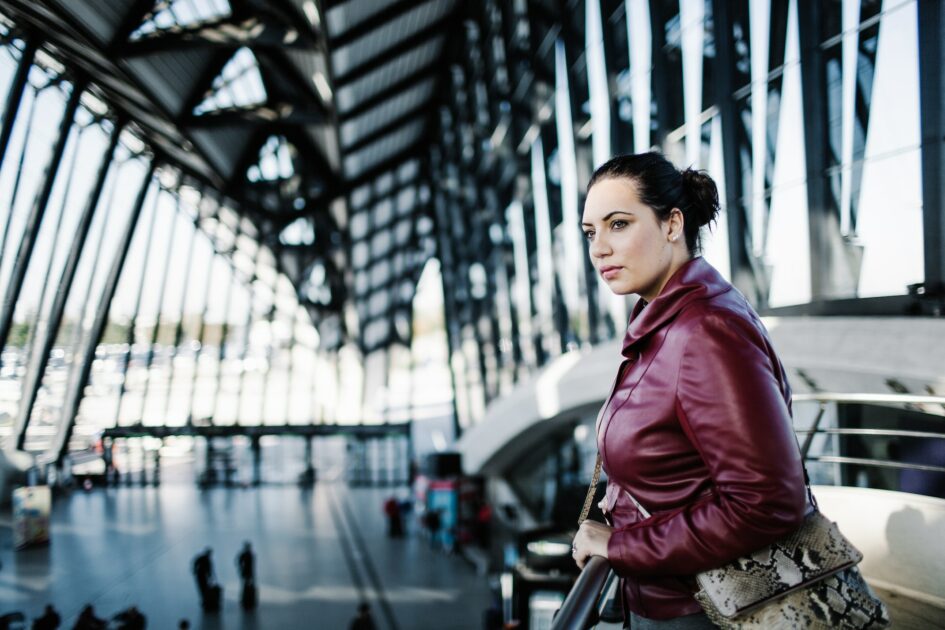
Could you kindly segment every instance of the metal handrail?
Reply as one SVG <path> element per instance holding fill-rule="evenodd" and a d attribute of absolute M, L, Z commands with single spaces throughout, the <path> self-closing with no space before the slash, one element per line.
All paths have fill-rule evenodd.
<path fill-rule="evenodd" d="M 898 404 L 934 404 L 945 405 L 945 396 L 935 395 L 854 393 L 819 392 L 811 393 L 794 393 L 791 399 L 795 402 L 828 402 L 851 403 Z"/>
<path fill-rule="evenodd" d="M 945 472 L 945 468 L 921 464 L 914 464 L 870 459 L 834 456 L 820 456 L 808 457 L 807 453 L 815 434 L 854 434 L 892 436 L 945 438 L 945 434 L 925 432 L 873 429 L 820 429 L 819 425 L 825 413 L 827 403 L 870 404 L 936 404 L 945 406 L 945 396 L 901 394 L 806 393 L 793 395 L 792 402 L 818 402 L 821 407 L 810 429 L 797 429 L 795 433 L 805 435 L 805 439 L 801 448 L 804 460 L 835 463 L 845 463 L 936 472 Z M 584 630 L 595 617 L 602 590 L 612 572 L 609 562 L 603 557 L 594 556 L 590 558 L 567 596 L 552 624 L 552 630 Z"/>
<path fill-rule="evenodd" d="M 605 558 L 598 556 L 592 556 L 587 562 L 575 583 L 555 617 L 552 626 L 552 630 L 585 630 L 589 620 L 593 618 L 598 599 L 611 570 L 610 564 Z"/>

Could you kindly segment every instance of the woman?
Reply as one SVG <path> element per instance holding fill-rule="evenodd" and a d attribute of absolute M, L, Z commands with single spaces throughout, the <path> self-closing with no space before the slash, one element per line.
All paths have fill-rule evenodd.
<path fill-rule="evenodd" d="M 592 554 L 607 558 L 621 579 L 625 620 L 634 628 L 713 628 L 694 598 L 694 575 L 776 542 L 800 526 L 808 508 L 803 467 L 791 425 L 790 390 L 784 370 L 759 319 L 744 297 L 699 255 L 699 229 L 714 220 L 719 210 L 716 186 L 706 174 L 691 170 L 680 172 L 659 153 L 619 156 L 602 165 L 591 178 L 582 222 L 593 264 L 614 293 L 640 295 L 631 316 L 622 351 L 624 361 L 598 420 L 598 447 L 609 484 L 601 506 L 611 526 L 585 520 L 574 540 L 574 558 L 581 568 Z M 633 500 L 652 515 L 644 519 Z"/>

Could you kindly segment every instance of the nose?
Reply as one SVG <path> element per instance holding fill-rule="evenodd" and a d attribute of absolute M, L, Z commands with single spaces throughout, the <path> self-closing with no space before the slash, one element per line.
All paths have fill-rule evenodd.
<path fill-rule="evenodd" d="M 600 258 L 610 253 L 610 249 L 604 238 L 598 233 L 589 243 L 589 253 L 592 258 Z"/>

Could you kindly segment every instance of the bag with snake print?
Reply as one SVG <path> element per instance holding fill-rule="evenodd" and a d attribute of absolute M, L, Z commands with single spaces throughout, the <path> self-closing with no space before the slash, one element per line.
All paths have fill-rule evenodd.
<path fill-rule="evenodd" d="M 790 629 L 799 628 L 822 629 L 863 629 L 884 628 L 890 624 L 886 608 L 865 582 L 856 566 L 862 559 L 862 555 L 840 532 L 835 524 L 816 510 L 807 516 L 801 527 L 791 535 L 761 550 L 739 558 L 724 566 L 697 574 L 696 578 L 700 588 L 695 597 L 713 623 L 724 629 Z"/>

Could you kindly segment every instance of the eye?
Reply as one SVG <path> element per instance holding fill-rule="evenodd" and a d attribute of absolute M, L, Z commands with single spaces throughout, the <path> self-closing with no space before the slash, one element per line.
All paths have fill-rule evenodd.
<path fill-rule="evenodd" d="M 596 233 L 592 230 L 585 230 L 584 233 L 586 240 L 591 241 L 592 241 L 595 234 Z"/>
<path fill-rule="evenodd" d="M 628 222 L 624 220 L 617 219 L 611 222 L 611 228 L 615 230 L 619 230 L 627 226 Z"/>

